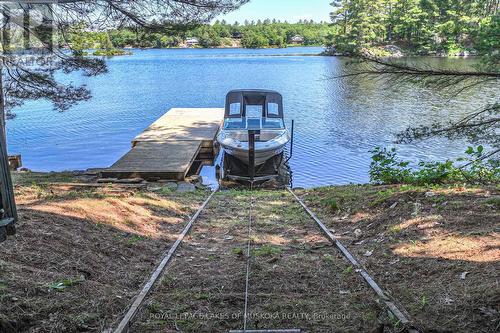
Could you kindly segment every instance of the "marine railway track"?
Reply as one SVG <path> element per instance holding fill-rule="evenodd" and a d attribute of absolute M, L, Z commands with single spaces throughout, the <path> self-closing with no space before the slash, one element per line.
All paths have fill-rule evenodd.
<path fill-rule="evenodd" d="M 406 311 L 382 289 L 362 265 L 292 189 L 284 191 L 250 191 L 250 196 L 232 204 L 221 190 L 213 191 L 194 214 L 168 250 L 116 326 L 107 331 L 116 333 L 154 331 L 171 332 L 289 333 L 306 332 L 340 332 L 344 331 L 403 332 L 418 333 Z M 213 323 L 203 327 L 196 326 L 196 320 Z M 153 327 L 149 326 L 147 314 L 155 320 Z M 375 307 L 378 319 L 374 327 L 373 313 Z M 258 214 L 262 210 L 267 210 L 263 217 Z M 200 262 L 192 262 L 199 257 L 204 257 Z M 184 330 L 177 323 L 188 325 Z M 204 214 L 212 209 L 214 214 Z M 365 322 L 365 327 L 356 322 Z"/>

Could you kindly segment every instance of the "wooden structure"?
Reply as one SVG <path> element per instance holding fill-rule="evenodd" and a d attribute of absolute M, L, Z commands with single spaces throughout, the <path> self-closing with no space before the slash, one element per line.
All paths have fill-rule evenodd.
<path fill-rule="evenodd" d="M 132 149 L 118 161 L 109 168 L 101 171 L 101 178 L 141 178 L 149 180 L 169 179 L 178 180 L 183 180 L 192 168 L 205 162 L 213 160 L 217 153 L 215 142 L 216 135 L 222 123 L 224 113 L 224 109 L 196 108 L 197 109 L 175 108 L 169 111 L 152 124 L 140 134 L 132 140 Z"/>
<path fill-rule="evenodd" d="M 10 155 L 12 156 L 8 156 L 8 162 L 10 170 L 12 170 L 14 171 L 21 167 L 22 167 L 22 160 L 21 155 Z"/>

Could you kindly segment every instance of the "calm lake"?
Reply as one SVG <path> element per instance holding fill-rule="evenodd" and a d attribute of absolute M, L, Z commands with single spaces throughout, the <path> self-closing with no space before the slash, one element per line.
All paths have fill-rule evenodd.
<path fill-rule="evenodd" d="M 393 145 L 394 134 L 410 125 L 460 117 L 463 112 L 495 96 L 499 90 L 493 87 L 463 94 L 460 98 L 451 100 L 431 90 L 412 84 L 394 86 L 388 83 L 367 79 L 352 81 L 331 78 L 341 73 L 348 60 L 344 58 L 307 56 L 320 53 L 323 48 L 291 48 L 258 50 L 230 49 L 134 50 L 132 55 L 108 59 L 109 74 L 87 79 L 76 74 L 63 78 L 78 84 L 85 84 L 92 90 L 93 98 L 62 113 L 56 111 L 46 102 L 31 102 L 16 110 L 17 118 L 8 122 L 9 153 L 21 153 L 25 167 L 38 171 L 60 171 L 109 166 L 130 149 L 130 140 L 172 107 L 223 107 L 226 93 L 231 89 L 244 88 L 260 88 L 277 90 L 283 94 L 287 121 L 295 120 L 295 143 L 291 166 L 294 186 L 308 187 L 333 184 L 364 183 L 369 181 L 370 150 L 375 146 L 397 146 L 402 157 L 414 161 L 421 159 L 442 159 L 461 155 L 466 148 L 467 142 L 451 142 L 445 139 L 434 139 L 407 145 Z M 466 60 L 430 59 L 438 66 L 455 62 L 459 64 Z M 214 171 L 207 168 L 202 174 L 209 177 Z"/>

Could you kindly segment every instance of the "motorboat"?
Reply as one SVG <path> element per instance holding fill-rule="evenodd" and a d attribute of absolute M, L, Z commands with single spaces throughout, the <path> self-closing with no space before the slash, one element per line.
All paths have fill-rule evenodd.
<path fill-rule="evenodd" d="M 224 122 L 223 126 L 217 136 L 217 141 L 221 146 L 225 153 L 238 159 L 246 165 L 249 165 L 251 156 L 255 166 L 261 165 L 272 158 L 283 153 L 285 145 L 290 142 L 291 136 L 285 125 L 283 107 L 283 98 L 278 92 L 269 90 L 234 90 L 227 93 L 226 100 Z M 250 154 L 250 147 L 253 147 L 253 154 Z"/>

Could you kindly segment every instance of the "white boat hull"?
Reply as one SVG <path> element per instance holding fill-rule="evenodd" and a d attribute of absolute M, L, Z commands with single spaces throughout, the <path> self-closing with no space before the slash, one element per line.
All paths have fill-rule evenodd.
<path fill-rule="evenodd" d="M 286 144 L 290 141 L 290 135 L 286 129 L 268 141 L 261 141 L 255 142 L 255 165 L 257 166 L 263 164 L 269 159 L 282 153 Z M 247 165 L 249 164 L 249 153 L 248 142 L 243 142 L 236 139 L 238 135 L 229 131 L 221 131 L 218 136 L 217 139 L 223 149 L 226 153 L 235 157 Z"/>
<path fill-rule="evenodd" d="M 256 150 L 255 157 L 255 165 L 257 166 L 263 164 L 268 160 L 275 156 L 279 155 L 283 152 L 283 148 L 272 151 L 258 152 Z M 245 164 L 248 165 L 249 163 L 249 154 L 248 150 L 241 150 L 226 148 L 223 150 L 228 154 L 233 156 L 237 158 Z"/>

